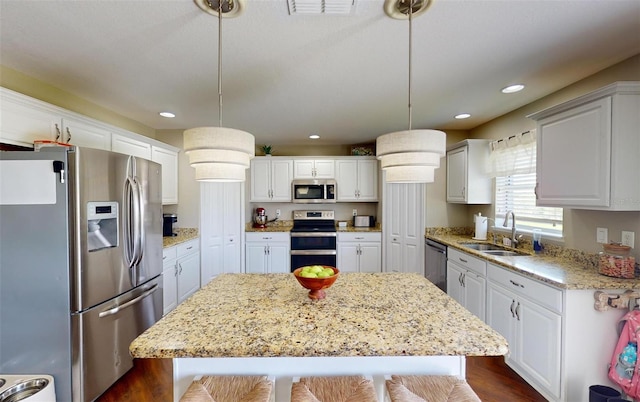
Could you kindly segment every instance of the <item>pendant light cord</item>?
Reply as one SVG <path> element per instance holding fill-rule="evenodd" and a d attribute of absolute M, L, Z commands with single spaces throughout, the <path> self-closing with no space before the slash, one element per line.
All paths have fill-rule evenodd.
<path fill-rule="evenodd" d="M 222 118 L 222 107 L 223 103 L 222 88 L 222 29 L 222 6 L 223 0 L 219 0 L 218 14 L 219 26 L 218 32 L 219 36 L 218 45 L 218 85 L 219 107 L 219 127 L 223 127 Z"/>
<path fill-rule="evenodd" d="M 410 132 L 412 129 L 412 16 L 413 0 L 409 0 L 409 10 L 408 14 L 409 24 L 409 62 L 408 75 L 409 73 L 408 82 L 408 96 L 409 126 L 408 128 Z"/>

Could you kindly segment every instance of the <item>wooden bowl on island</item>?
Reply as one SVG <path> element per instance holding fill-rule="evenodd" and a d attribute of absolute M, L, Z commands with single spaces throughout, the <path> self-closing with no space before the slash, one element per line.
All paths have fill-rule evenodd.
<path fill-rule="evenodd" d="M 294 270 L 293 273 L 298 282 L 305 288 L 310 290 L 308 296 L 310 299 L 322 299 L 326 297 L 325 289 L 330 288 L 336 280 L 339 274 L 339 270 L 335 267 L 322 265 L 318 265 L 318 267 L 322 267 L 322 269 L 329 268 L 334 271 L 332 276 L 317 278 L 299 276 L 305 267 L 300 267 Z"/>

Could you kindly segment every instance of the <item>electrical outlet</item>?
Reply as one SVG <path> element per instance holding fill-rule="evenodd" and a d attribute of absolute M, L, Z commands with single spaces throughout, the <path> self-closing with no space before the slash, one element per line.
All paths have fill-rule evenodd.
<path fill-rule="evenodd" d="M 635 232 L 629 231 L 622 231 L 622 234 L 621 239 L 622 245 L 629 246 L 629 247 L 634 248 L 635 236 Z"/>
<path fill-rule="evenodd" d="M 279 217 L 281 213 L 280 209 L 276 209 L 276 217 Z"/>
<path fill-rule="evenodd" d="M 598 243 L 608 243 L 608 229 L 606 228 L 597 228 L 597 232 L 596 233 L 597 237 L 596 238 Z"/>
<path fill-rule="evenodd" d="M 353 209 L 353 213 L 352 211 L 353 216 L 357 216 L 357 209 Z"/>

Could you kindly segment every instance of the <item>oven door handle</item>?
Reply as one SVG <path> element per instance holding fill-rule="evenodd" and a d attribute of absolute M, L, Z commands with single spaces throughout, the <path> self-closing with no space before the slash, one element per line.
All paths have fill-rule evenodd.
<path fill-rule="evenodd" d="M 337 255 L 337 254 L 336 250 L 291 250 L 290 253 L 292 255 Z"/>
<path fill-rule="evenodd" d="M 337 237 L 337 233 L 335 232 L 292 232 L 290 233 L 291 237 Z"/>

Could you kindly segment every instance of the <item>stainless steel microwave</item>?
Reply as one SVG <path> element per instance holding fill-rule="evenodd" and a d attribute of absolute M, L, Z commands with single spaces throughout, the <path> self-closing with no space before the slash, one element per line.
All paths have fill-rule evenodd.
<path fill-rule="evenodd" d="M 293 180 L 292 185 L 293 203 L 336 203 L 336 181 L 331 179 L 320 180 L 308 179 L 297 180 Z"/>

